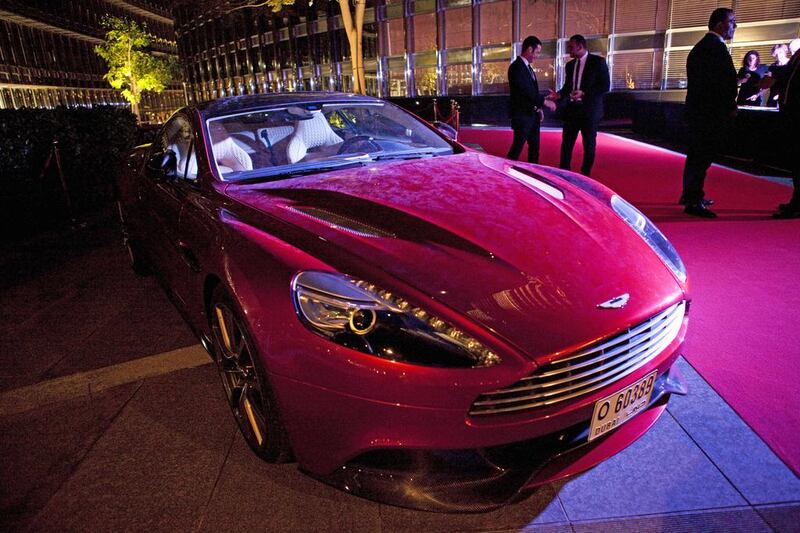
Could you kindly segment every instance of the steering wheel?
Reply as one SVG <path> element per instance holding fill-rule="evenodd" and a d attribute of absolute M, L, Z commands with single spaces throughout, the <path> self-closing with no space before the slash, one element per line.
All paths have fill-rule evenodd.
<path fill-rule="evenodd" d="M 369 135 L 356 135 L 345 140 L 340 147 L 337 153 L 337 155 L 345 154 L 351 152 L 372 152 L 381 151 L 380 145 Z"/>

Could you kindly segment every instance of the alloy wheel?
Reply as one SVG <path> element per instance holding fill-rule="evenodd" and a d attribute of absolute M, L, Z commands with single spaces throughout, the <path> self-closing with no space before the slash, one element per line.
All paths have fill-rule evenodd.
<path fill-rule="evenodd" d="M 254 364 L 250 343 L 228 305 L 217 303 L 214 307 L 214 334 L 218 349 L 217 362 L 230 406 L 246 438 L 251 439 L 256 447 L 262 446 L 266 432 L 266 421 L 262 407 L 262 392 Z"/>
<path fill-rule="evenodd" d="M 230 407 L 242 434 L 250 447 L 262 458 L 271 462 L 281 462 L 291 459 L 291 453 L 286 434 L 277 412 L 273 395 L 263 376 L 256 352 L 247 330 L 229 298 L 215 298 L 211 308 L 211 322 L 214 341 L 215 359 Z"/>

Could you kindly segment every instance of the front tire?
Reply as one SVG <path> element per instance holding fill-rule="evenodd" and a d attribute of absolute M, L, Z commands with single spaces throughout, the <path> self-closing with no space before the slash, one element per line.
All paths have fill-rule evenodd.
<path fill-rule="evenodd" d="M 267 379 L 254 344 L 237 305 L 222 286 L 218 286 L 213 293 L 210 308 L 210 319 L 213 336 L 214 356 L 230 407 L 241 433 L 252 450 L 265 461 L 276 463 L 291 461 L 292 457 L 288 436 L 279 415 L 275 398 Z"/>

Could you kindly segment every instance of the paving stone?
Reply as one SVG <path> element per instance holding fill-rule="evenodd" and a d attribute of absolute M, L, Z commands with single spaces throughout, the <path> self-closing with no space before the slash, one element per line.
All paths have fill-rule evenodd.
<path fill-rule="evenodd" d="M 543 486 L 523 501 L 487 513 L 471 514 L 453 514 L 422 512 L 385 505 L 381 505 L 381 522 L 383 530 L 397 532 L 478 531 L 519 530 L 547 524 L 557 529 L 563 526 L 568 526 L 566 515 L 556 495 L 556 489 L 552 486 Z"/>
<path fill-rule="evenodd" d="M 755 507 L 757 511 L 768 524 L 778 533 L 784 533 L 797 532 L 800 528 L 800 502 L 786 505 L 762 506 Z"/>
<path fill-rule="evenodd" d="M 194 369 L 181 371 L 147 380 L 104 435 L 100 439 L 72 476 L 53 497 L 33 523 L 34 530 L 103 531 L 157 530 L 186 531 L 194 528 L 208 500 L 235 433 L 235 427 L 214 367 L 209 365 Z"/>
<path fill-rule="evenodd" d="M 615 531 L 634 531 L 638 533 L 676 533 L 691 532 L 714 533 L 748 533 L 771 532 L 770 528 L 755 511 L 749 508 L 744 509 L 722 510 L 694 513 L 682 513 L 641 517 L 619 520 L 572 524 L 575 533 L 603 533 Z"/>
<path fill-rule="evenodd" d="M 0 530 L 9 531 L 21 530 L 60 488 L 65 482 L 137 389 L 140 384 L 129 384 L 106 392 L 92 398 L 82 398 L 41 409 L 5 418 L 0 421 L 0 479 Z"/>
<path fill-rule="evenodd" d="M 379 505 L 350 495 L 326 485 L 299 472 L 295 463 L 277 465 L 264 462 L 251 451 L 242 437 L 238 434 L 212 496 L 203 514 L 199 528 L 204 531 L 278 531 L 282 532 L 321 531 L 380 532 L 381 528 Z"/>
<path fill-rule="evenodd" d="M 762 440 L 682 357 L 677 363 L 685 377 L 690 389 L 690 395 L 673 398 L 668 409 L 675 419 L 751 504 L 761 504 L 800 501 L 800 480 L 769 448 Z"/>
<path fill-rule="evenodd" d="M 647 433 L 625 450 L 564 485 L 559 494 L 567 516 L 571 521 L 592 520 L 745 505 L 743 498 L 686 434 L 669 414 L 665 413 Z"/>

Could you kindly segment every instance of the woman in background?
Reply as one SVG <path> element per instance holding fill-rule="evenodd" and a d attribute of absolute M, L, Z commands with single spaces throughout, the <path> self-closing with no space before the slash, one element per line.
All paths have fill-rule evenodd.
<path fill-rule="evenodd" d="M 767 65 L 761 65 L 759 53 L 755 50 L 750 50 L 745 55 L 743 59 L 742 66 L 738 73 L 738 82 L 740 87 L 737 99 L 737 105 L 743 105 L 758 106 L 762 105 L 760 87 L 761 80 L 767 72 Z"/>
<path fill-rule="evenodd" d="M 788 45 L 784 44 L 775 44 L 772 49 L 771 54 L 775 61 L 772 65 L 769 66 L 767 76 L 772 78 L 772 83 L 762 83 L 762 88 L 765 84 L 769 86 L 769 96 L 765 104 L 770 107 L 776 107 L 783 89 L 788 72 L 788 65 L 791 54 L 790 54 Z M 762 94 L 767 90 L 762 89 Z"/>

